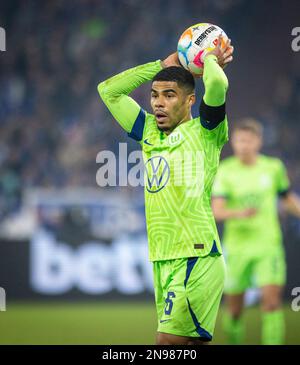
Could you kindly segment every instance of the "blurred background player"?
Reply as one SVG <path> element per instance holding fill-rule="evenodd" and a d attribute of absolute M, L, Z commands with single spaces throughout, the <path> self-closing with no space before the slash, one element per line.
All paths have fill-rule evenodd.
<path fill-rule="evenodd" d="M 200 118 L 192 118 L 191 108 L 195 101 L 195 83 L 192 74 L 180 66 L 177 53 L 173 54 L 163 61 L 151 62 L 123 72 L 99 84 L 99 93 L 107 107 L 129 136 L 139 142 L 142 147 L 146 173 L 145 194 L 145 206 L 150 259 L 153 263 L 155 296 L 158 321 L 157 344 L 200 344 L 211 341 L 224 285 L 224 263 L 217 231 L 210 204 L 212 183 L 216 172 L 221 150 L 228 137 L 228 130 L 225 103 L 228 81 L 221 67 L 232 60 L 233 48 L 228 40 L 225 47 L 221 47 L 221 37 L 219 37 L 219 45 L 205 56 L 203 80 L 205 88 L 205 92 L 199 111 Z M 145 112 L 128 94 L 141 85 L 152 79 L 151 100 L 152 114 Z M 191 183 L 191 177 L 186 175 L 179 185 L 175 176 L 178 165 L 192 168 L 192 176 L 197 170 L 197 157 L 200 150 L 203 162 L 200 173 L 204 180 L 196 179 Z M 186 158 L 186 151 L 191 159 Z"/>
<path fill-rule="evenodd" d="M 283 344 L 284 340 L 285 327 L 282 306 L 282 293 L 286 278 L 286 269 L 284 249 L 282 243 L 282 236 L 277 211 L 277 198 L 279 197 L 287 211 L 300 218 L 300 200 L 290 189 L 286 170 L 282 162 L 277 158 L 269 157 L 259 153 L 263 143 L 263 132 L 262 127 L 256 120 L 248 118 L 238 123 L 232 134 L 232 147 L 235 155 L 221 162 L 213 188 L 213 211 L 217 221 L 224 221 L 224 241 L 228 274 L 225 286 L 227 313 L 224 318 L 224 329 L 230 343 L 235 344 L 243 343 L 244 337 L 244 327 L 242 317 L 245 291 L 254 284 L 261 290 L 262 329 L 262 344 Z"/>

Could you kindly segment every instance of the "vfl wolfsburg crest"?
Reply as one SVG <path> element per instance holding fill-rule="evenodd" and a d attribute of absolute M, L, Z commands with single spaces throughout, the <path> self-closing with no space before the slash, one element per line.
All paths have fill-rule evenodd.
<path fill-rule="evenodd" d="M 145 164 L 146 176 L 147 177 L 146 182 L 146 188 L 149 193 L 156 193 L 163 189 L 167 184 L 170 177 L 170 169 L 168 164 L 165 158 L 161 156 L 154 156 L 148 160 Z"/>
<path fill-rule="evenodd" d="M 168 137 L 168 144 L 171 146 L 173 146 L 179 143 L 183 138 L 182 134 L 178 131 L 175 131 L 171 133 Z"/>

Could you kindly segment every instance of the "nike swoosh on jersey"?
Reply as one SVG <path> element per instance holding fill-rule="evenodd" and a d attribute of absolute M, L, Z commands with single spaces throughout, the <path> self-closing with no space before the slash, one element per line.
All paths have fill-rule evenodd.
<path fill-rule="evenodd" d="M 160 323 L 166 322 L 171 320 L 169 319 L 165 319 L 167 320 L 160 320 Z"/>
<path fill-rule="evenodd" d="M 150 146 L 153 146 L 153 144 L 149 143 L 147 138 L 146 140 L 145 138 L 144 143 Z"/>

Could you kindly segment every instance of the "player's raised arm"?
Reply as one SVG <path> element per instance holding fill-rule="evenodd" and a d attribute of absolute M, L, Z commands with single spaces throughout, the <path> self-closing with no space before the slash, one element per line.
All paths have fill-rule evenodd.
<path fill-rule="evenodd" d="M 227 41 L 225 45 L 222 46 L 221 36 L 220 35 L 218 46 L 212 51 L 207 54 L 204 59 L 204 65 L 203 80 L 205 89 L 205 93 L 200 105 L 199 114 L 201 123 L 205 135 L 205 139 L 210 143 L 216 144 L 220 149 L 228 139 L 228 130 L 225 105 L 226 95 L 228 87 L 228 80 L 222 68 L 228 63 L 232 61 L 233 48 L 230 44 L 230 40 Z"/>
<path fill-rule="evenodd" d="M 232 61 L 233 48 L 230 44 L 230 40 L 227 41 L 225 45 L 222 46 L 222 40 L 219 36 L 219 43 L 217 47 L 206 55 L 204 59 L 204 65 L 203 80 L 205 89 L 205 93 L 201 103 L 199 112 L 201 123 L 206 130 L 213 130 L 224 120 L 226 115 L 225 106 L 226 93 L 228 88 L 228 80 L 222 68 L 228 63 Z"/>
<path fill-rule="evenodd" d="M 130 134 L 130 136 L 137 140 L 141 140 L 145 121 L 145 112 L 132 98 L 128 96 L 132 91 L 144 83 L 152 79 L 162 68 L 161 60 L 159 61 L 152 62 L 129 69 L 100 83 L 98 86 L 98 91 L 103 101 L 119 124 Z"/>
<path fill-rule="evenodd" d="M 218 46 L 212 51 L 208 53 L 204 59 L 204 67 L 203 80 L 205 88 L 204 100 L 205 104 L 214 107 L 222 106 L 225 102 L 227 89 L 228 89 L 228 80 L 222 68 L 227 64 L 232 61 L 233 48 L 230 44 L 231 42 L 229 38 L 225 45 L 222 45 L 222 38 L 220 35 L 219 39 Z"/>
<path fill-rule="evenodd" d="M 228 87 L 228 80 L 224 72 L 218 63 L 217 57 L 213 54 L 210 54 L 204 58 L 204 67 L 203 80 L 205 88 L 205 93 L 203 99 L 206 105 L 213 107 L 217 107 L 222 106 L 225 102 L 226 94 Z"/>

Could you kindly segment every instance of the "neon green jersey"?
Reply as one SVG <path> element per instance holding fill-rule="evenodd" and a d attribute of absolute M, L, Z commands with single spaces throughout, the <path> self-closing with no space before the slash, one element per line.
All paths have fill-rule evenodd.
<path fill-rule="evenodd" d="M 241 249 L 265 251 L 273 246 L 281 243 L 282 236 L 277 211 L 277 199 L 278 195 L 283 194 L 289 189 L 289 183 L 286 171 L 282 162 L 278 159 L 260 155 L 255 165 L 251 166 L 247 166 L 241 163 L 237 157 L 230 157 L 221 162 L 213 188 L 213 196 L 222 196 L 226 199 L 228 208 L 235 209 L 241 209 L 253 207 L 257 209 L 257 214 L 251 217 L 239 219 L 228 219 L 224 224 L 224 236 L 223 240 L 225 245 L 228 250 L 237 250 Z"/>
<path fill-rule="evenodd" d="M 152 79 L 161 69 L 160 61 L 153 62 L 130 69 L 105 81 L 98 86 L 98 90 L 103 100 L 113 115 L 130 136 L 139 142 L 142 148 L 145 167 L 145 208 L 150 257 L 151 261 L 165 260 L 198 256 L 205 256 L 211 253 L 221 254 L 220 242 L 211 208 L 211 194 L 212 184 L 218 167 L 221 148 L 227 140 L 228 133 L 227 120 L 225 113 L 225 95 L 228 84 L 227 79 L 214 56 L 208 56 L 204 71 L 204 82 L 206 90 L 202 104 L 203 113 L 199 117 L 178 125 L 171 134 L 167 135 L 158 129 L 154 115 L 144 111 L 128 94 L 141 84 Z M 216 99 L 222 94 L 222 105 L 215 104 L 210 85 L 211 78 L 210 74 L 215 75 L 213 84 L 217 93 Z M 224 112 L 221 120 L 216 121 L 214 116 L 219 113 L 219 120 L 221 108 Z"/>

